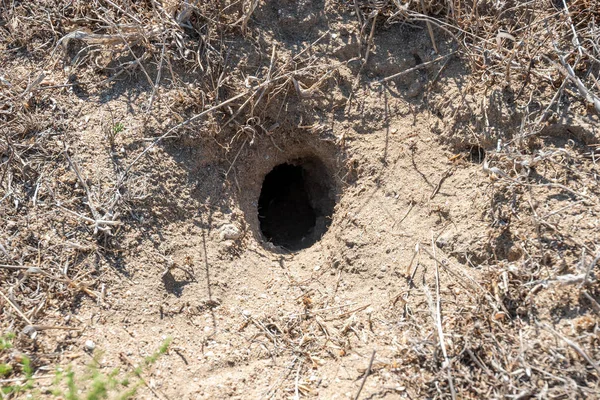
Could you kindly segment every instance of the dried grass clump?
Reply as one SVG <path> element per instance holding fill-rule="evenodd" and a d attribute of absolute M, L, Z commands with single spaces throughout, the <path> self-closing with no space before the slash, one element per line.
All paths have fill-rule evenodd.
<path fill-rule="evenodd" d="M 390 15 L 388 22 L 422 21 L 435 26 L 451 35 L 460 47 L 462 55 L 469 61 L 473 76 L 472 85 L 484 85 L 488 90 L 496 86 L 511 92 L 515 107 L 525 110 L 526 122 L 523 129 L 538 132 L 553 111 L 559 114 L 557 101 L 564 95 L 584 104 L 583 115 L 592 110 L 600 114 L 600 87 L 597 76 L 600 68 L 599 17 L 600 4 L 595 0 L 569 2 L 558 0 L 552 1 L 518 2 L 510 1 L 444 2 L 440 3 L 418 2 L 398 3 L 399 10 Z M 539 110 L 534 109 L 533 103 L 547 97 L 546 89 L 556 94 Z M 572 90 L 565 94 L 565 88 Z M 431 37 L 435 47 L 435 37 Z"/>
<path fill-rule="evenodd" d="M 600 285 L 594 272 L 600 258 L 599 236 L 600 194 L 597 176 L 600 138 L 596 127 L 600 114 L 600 3 L 594 0 L 566 2 L 560 0 L 528 2 L 422 2 L 356 2 L 371 20 L 382 14 L 388 23 L 426 23 L 434 50 L 440 38 L 451 37 L 458 47 L 460 56 L 470 67 L 471 74 L 460 96 L 448 100 L 462 102 L 454 116 L 462 114 L 448 125 L 449 142 L 459 146 L 485 148 L 487 155 L 480 160 L 491 181 L 486 193 L 490 206 L 484 217 L 490 226 L 485 252 L 490 257 L 474 265 L 466 256 L 469 266 L 485 272 L 480 287 L 470 289 L 474 295 L 462 309 L 443 305 L 437 314 L 430 287 L 420 284 L 420 294 L 433 304 L 430 322 L 417 319 L 407 307 L 401 318 L 405 338 L 398 347 L 399 365 L 409 365 L 401 373 L 421 382 L 423 390 L 418 395 L 441 398 L 585 398 L 597 396 L 600 379 L 598 336 L 600 325 Z M 510 110 L 513 119 L 499 129 L 488 118 L 488 113 L 499 107 Z M 456 273 L 461 267 L 452 267 L 442 259 L 442 264 Z M 484 102 L 467 104 L 466 97 Z M 444 334 L 432 342 L 436 330 Z"/>
<path fill-rule="evenodd" d="M 410 377 L 419 396 L 468 398 L 591 397 L 598 394 L 600 286 L 595 271 L 600 257 L 598 216 L 600 212 L 597 135 L 581 135 L 565 127 L 566 144 L 557 142 L 547 125 L 564 121 L 564 116 L 595 119 L 600 112 L 600 4 L 596 0 L 554 1 L 399 1 L 347 2 L 346 8 L 358 14 L 363 47 L 360 58 L 331 63 L 310 52 L 318 40 L 294 55 L 273 46 L 267 49 L 228 43 L 227 37 L 248 34 L 258 2 L 119 0 L 21 2 L 3 0 L 0 9 L 0 51 L 13 56 L 13 71 L 0 71 L 0 216 L 0 329 L 16 330 L 33 338 L 48 327 L 37 322 L 61 319 L 61 310 L 71 309 L 84 295 L 103 305 L 106 290 L 102 275 L 119 266 L 119 242 L 133 221 L 136 202 L 144 197 L 144 175 L 137 170 L 149 150 L 165 139 L 201 123 L 226 151 L 240 151 L 258 136 L 268 137 L 289 98 L 312 102 L 340 68 L 354 62 L 367 63 L 376 22 L 424 24 L 429 31 L 434 49 L 440 37 L 451 37 L 472 73 L 465 91 L 476 98 L 494 90 L 502 91 L 521 122 L 519 129 L 495 133 L 490 147 L 485 104 L 480 115 L 470 115 L 474 144 L 485 144 L 487 155 L 482 165 L 490 180 L 487 192 L 490 206 L 484 217 L 491 224 L 486 250 L 490 259 L 468 268 L 453 266 L 431 248 L 427 251 L 438 274 L 436 284 L 417 284 L 414 292 L 426 306 L 426 314 L 418 315 L 405 303 L 401 313 L 391 313 L 386 323 L 404 335 L 395 345 L 397 362 L 370 364 L 364 376 L 388 369 L 399 377 Z M 116 170 L 111 186 L 90 182 L 71 149 L 71 129 L 48 89 L 80 90 L 87 96 L 98 95 L 128 76 L 140 76 L 151 94 L 143 108 L 152 127 L 152 110 L 162 107 L 170 109 L 174 122 Z M 300 377 L 323 358 L 344 357 L 353 336 L 368 342 L 370 336 L 362 308 L 338 307 L 306 295 L 297 314 L 274 318 L 248 317 L 244 328 L 252 341 L 270 354 L 290 356 L 290 365 L 265 396 L 285 387 L 293 393 L 311 394 L 310 384 Z M 480 285 L 470 283 L 468 304 L 449 310 L 439 286 L 439 274 L 466 279 L 474 268 L 484 272 Z M 48 70 L 64 70 L 69 79 L 56 83 L 43 71 L 27 77 L 18 66 L 31 58 Z M 77 323 L 69 321 L 51 328 L 77 331 Z M 108 124 L 107 145 L 112 145 L 117 125 Z M 256 73 L 248 75 L 240 68 L 251 65 Z M 23 348 L 35 346 L 24 340 L 20 344 Z"/>
<path fill-rule="evenodd" d="M 71 149 L 75 127 L 70 125 L 71 110 L 64 109 L 53 96 L 56 91 L 70 90 L 83 97 L 98 95 L 124 77 L 139 74 L 146 79 L 152 94 L 144 107 L 148 113 L 157 105 L 161 105 L 160 90 L 166 80 L 165 71 L 170 73 L 172 87 L 183 87 L 178 71 L 199 68 L 212 78 L 221 74 L 222 52 L 214 47 L 222 31 L 231 29 L 232 13 L 223 13 L 218 2 L 172 2 L 163 6 L 160 2 L 107 1 L 33 2 L 2 1 L 0 8 L 0 44 L 3 54 L 13 63 L 0 73 L 0 174 L 2 218 L 0 229 L 0 329 L 20 331 L 34 338 L 47 327 L 38 321 L 60 317 L 61 310 L 70 309 L 86 296 L 103 304 L 106 287 L 101 282 L 105 265 L 118 269 L 119 242 L 126 228 L 123 223 L 132 209 L 132 203 L 144 197 L 143 176 L 130 176 L 131 168 L 139 158 L 116 170 L 113 184 L 108 186 L 91 181 Z M 107 146 L 114 147 L 114 135 L 123 127 L 113 122 L 106 125 Z M 45 68 L 30 76 L 29 63 L 41 65 Z M 66 77 L 65 81 L 56 81 L 61 69 Z M 69 325 L 58 329 L 77 331 L 77 327 Z"/>

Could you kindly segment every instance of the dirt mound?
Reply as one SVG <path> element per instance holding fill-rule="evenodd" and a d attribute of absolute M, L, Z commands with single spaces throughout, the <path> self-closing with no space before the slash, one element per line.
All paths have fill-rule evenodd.
<path fill-rule="evenodd" d="M 594 398 L 598 396 L 600 288 L 597 277 L 600 200 L 598 161 L 600 96 L 595 2 L 401 2 L 266 1 L 93 1 L 6 2 L 0 10 L 0 157 L 0 264 L 0 381 L 3 397 L 74 397 L 97 393 L 138 398 L 405 398 Z"/>

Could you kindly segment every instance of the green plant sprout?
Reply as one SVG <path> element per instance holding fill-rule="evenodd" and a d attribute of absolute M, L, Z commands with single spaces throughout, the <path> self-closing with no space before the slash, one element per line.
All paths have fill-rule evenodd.
<path fill-rule="evenodd" d="M 168 349 L 172 339 L 168 337 L 155 353 L 145 358 L 142 364 L 131 372 L 123 373 L 117 367 L 108 373 L 100 372 L 100 359 L 104 353 L 96 351 L 85 373 L 78 377 L 70 366 L 65 369 L 57 366 L 55 376 L 52 382 L 53 388 L 43 394 L 56 398 L 71 400 L 91 400 L 114 399 L 125 400 L 133 398 L 141 386 L 147 384 L 142 376 L 143 372 L 153 365 Z M 35 398 L 40 397 L 40 391 L 34 387 L 34 372 L 30 358 L 23 356 L 18 368 L 23 374 L 23 383 L 16 383 L 5 386 L 0 386 L 0 400 L 24 397 Z M 12 340 L 15 334 L 8 334 L 0 337 L 0 356 L 6 350 L 12 348 Z M 0 363 L 0 382 L 14 373 L 14 368 L 10 364 Z"/>

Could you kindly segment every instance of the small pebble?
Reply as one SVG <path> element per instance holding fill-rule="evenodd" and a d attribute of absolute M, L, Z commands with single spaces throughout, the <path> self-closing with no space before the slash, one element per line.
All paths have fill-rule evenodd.
<path fill-rule="evenodd" d="M 411 84 L 406 92 L 407 97 L 413 98 L 418 96 L 422 91 L 423 88 L 423 84 L 421 82 L 417 80 Z"/>
<path fill-rule="evenodd" d="M 90 351 L 94 351 L 96 344 L 91 340 L 86 340 L 85 344 L 84 346 L 86 350 Z"/>
<path fill-rule="evenodd" d="M 239 228 L 236 226 L 232 224 L 227 224 L 220 228 L 220 233 L 219 233 L 221 241 L 226 240 L 236 240 L 240 238 L 241 238 L 242 234 Z"/>

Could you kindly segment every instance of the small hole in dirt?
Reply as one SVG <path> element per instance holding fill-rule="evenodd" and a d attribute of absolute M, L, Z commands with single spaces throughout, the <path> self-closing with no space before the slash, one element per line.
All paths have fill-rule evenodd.
<path fill-rule="evenodd" d="M 277 246 L 294 251 L 310 247 L 325 233 L 330 223 L 334 205 L 332 198 L 332 187 L 324 165 L 317 159 L 310 158 L 293 161 L 278 165 L 270 172 L 265 177 L 258 203 L 258 214 L 261 231 L 266 240 Z"/>
<path fill-rule="evenodd" d="M 470 148 L 469 155 L 469 160 L 474 163 L 483 163 L 486 153 L 484 149 L 482 147 L 478 146 L 473 146 Z"/>

